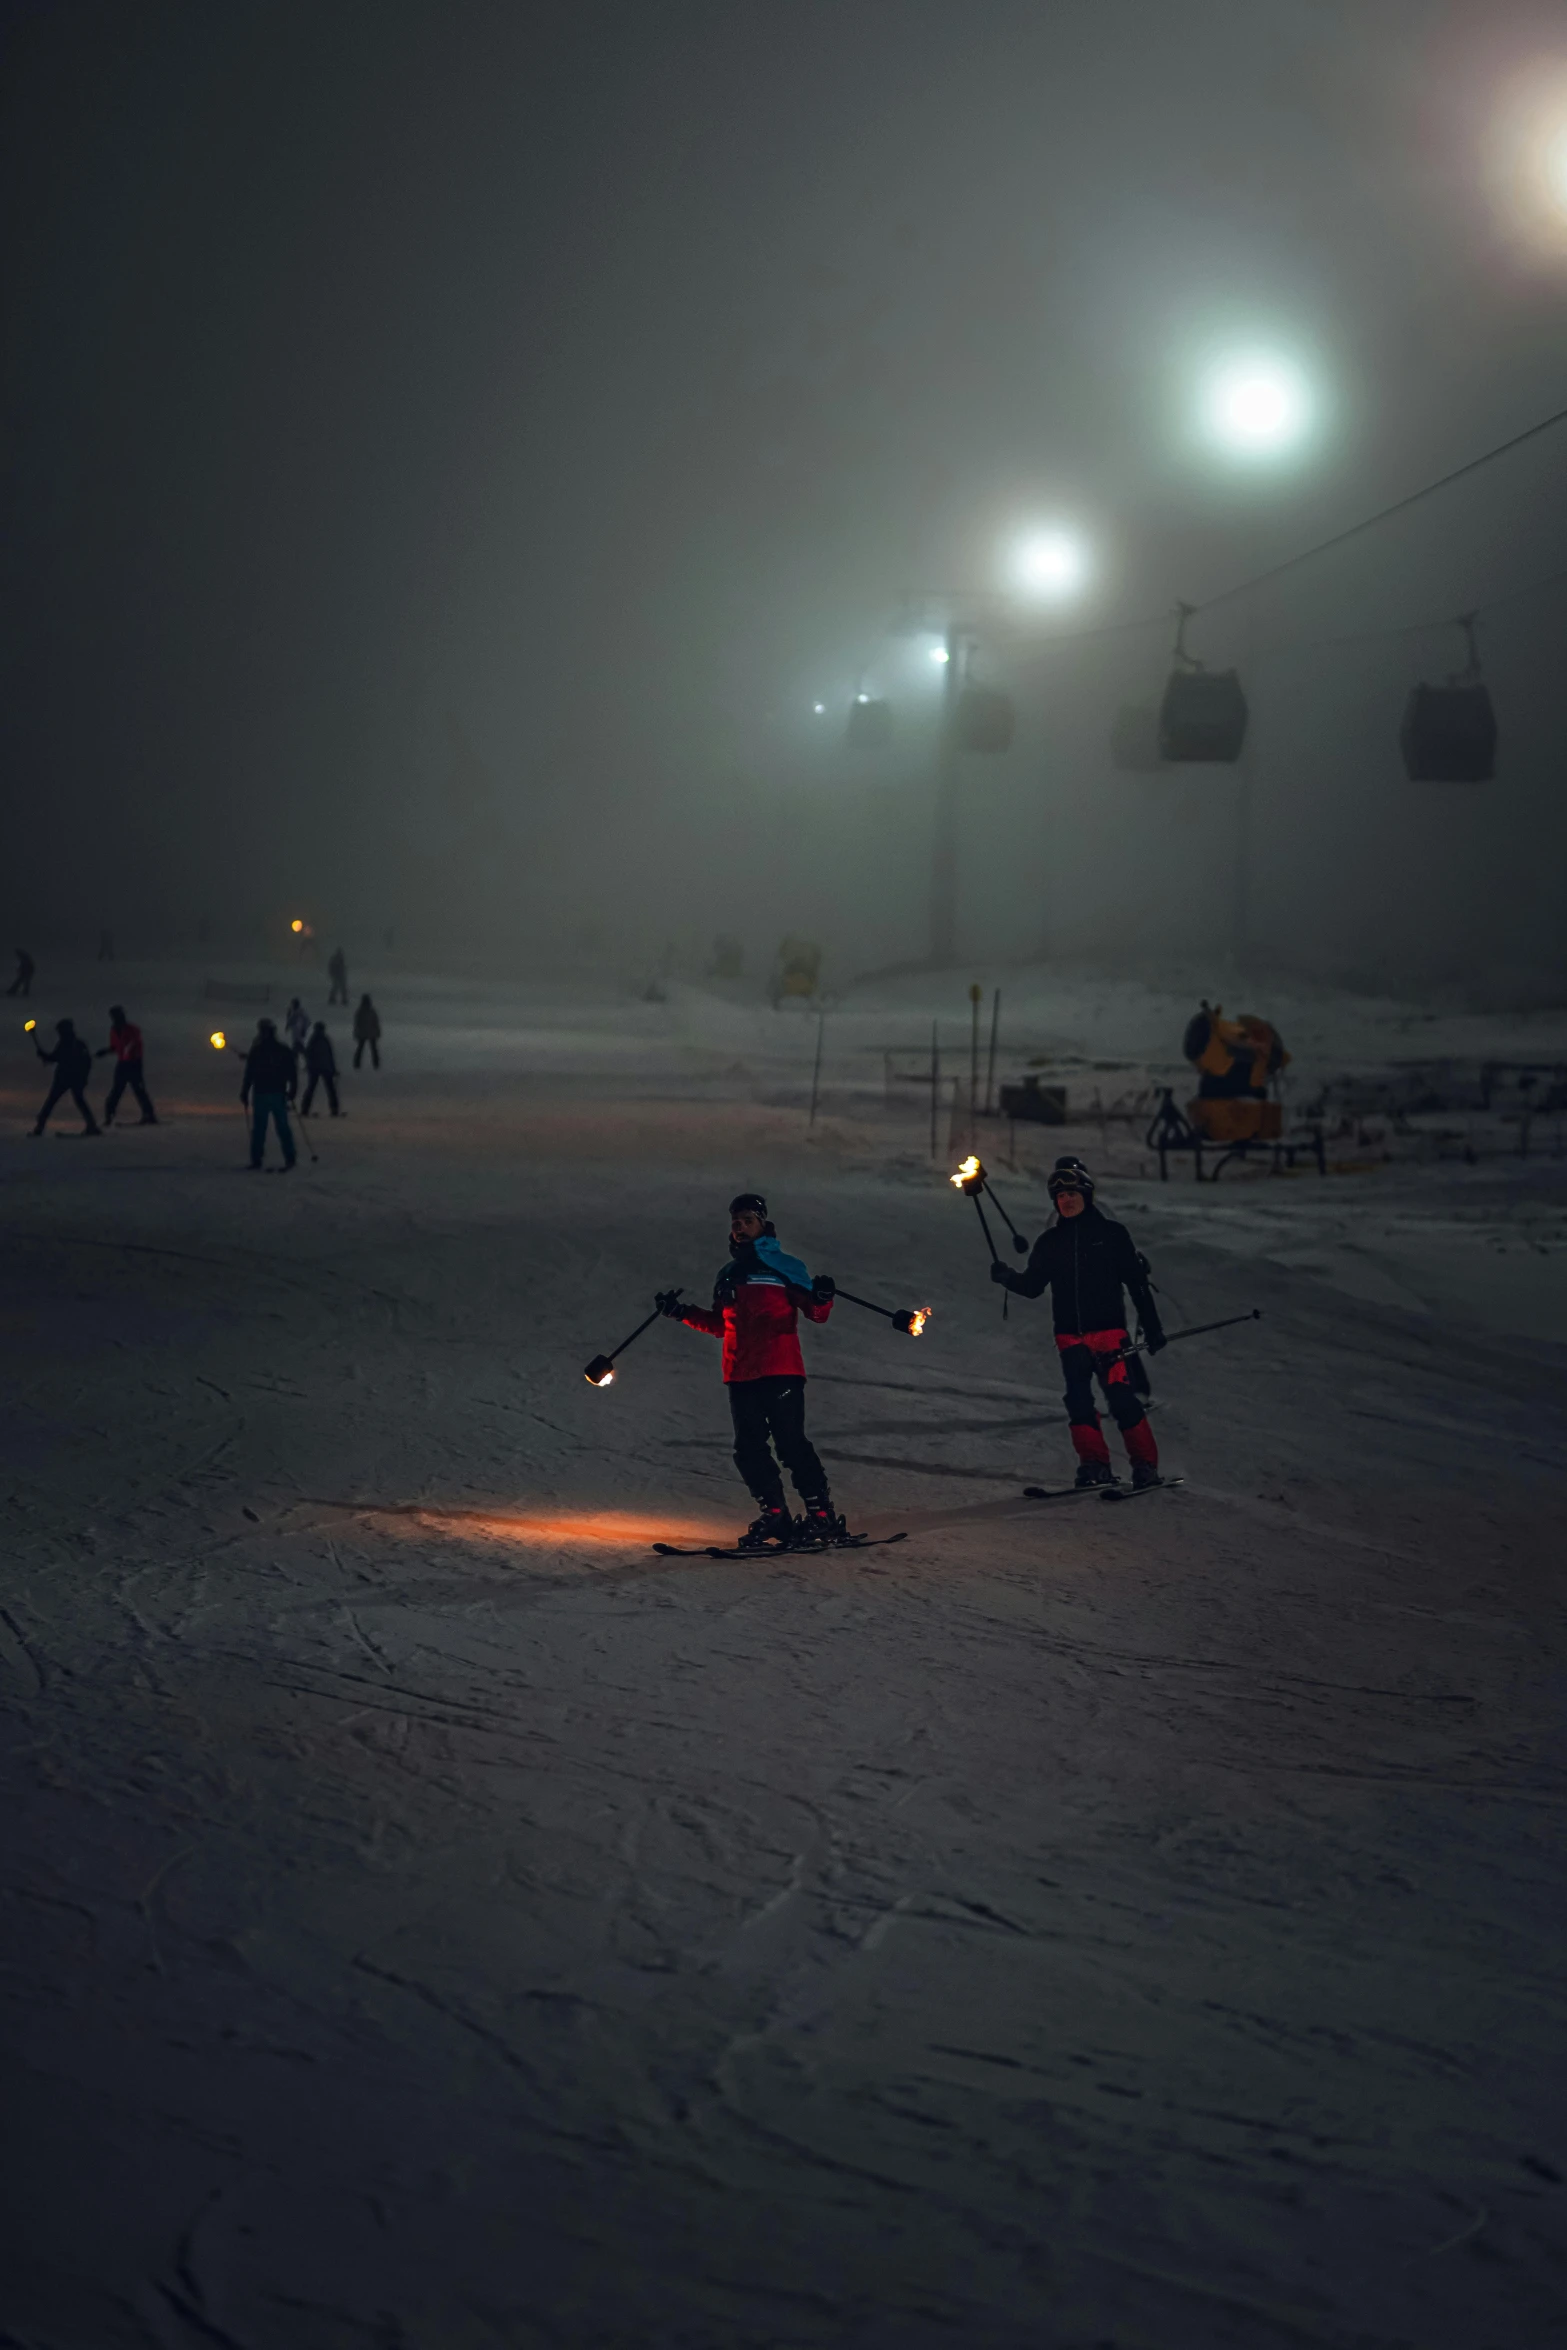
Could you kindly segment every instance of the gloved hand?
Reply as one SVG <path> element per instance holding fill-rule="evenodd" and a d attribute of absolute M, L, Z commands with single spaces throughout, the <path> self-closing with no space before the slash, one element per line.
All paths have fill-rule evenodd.
<path fill-rule="evenodd" d="M 1168 1341 L 1162 1330 L 1155 1328 L 1145 1334 L 1145 1349 L 1151 1355 L 1155 1355 L 1164 1349 Z"/>
<path fill-rule="evenodd" d="M 1011 1269 L 998 1259 L 993 1259 L 990 1269 L 990 1277 L 993 1282 L 1010 1288 L 1012 1286 Z"/>
<path fill-rule="evenodd" d="M 818 1274 L 812 1280 L 812 1294 L 819 1302 L 833 1298 L 836 1293 L 836 1284 L 833 1278 L 824 1274 Z"/>
<path fill-rule="evenodd" d="M 680 1310 L 680 1299 L 675 1291 L 666 1291 L 655 1294 L 655 1309 L 662 1315 L 669 1318 L 677 1318 Z"/>

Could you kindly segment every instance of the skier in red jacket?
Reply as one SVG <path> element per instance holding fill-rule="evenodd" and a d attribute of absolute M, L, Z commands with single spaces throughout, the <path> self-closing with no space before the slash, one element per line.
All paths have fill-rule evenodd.
<path fill-rule="evenodd" d="M 140 1107 L 142 1125 L 159 1123 L 144 1081 L 142 1033 L 137 1025 L 130 1022 L 123 1005 L 110 1006 L 110 1044 L 96 1053 L 95 1058 L 114 1056 L 116 1067 L 104 1112 L 104 1127 L 112 1125 L 123 1094 L 128 1087 L 133 1093 Z"/>
<path fill-rule="evenodd" d="M 723 1340 L 723 1370 L 735 1432 L 734 1462 L 761 1510 L 738 1546 L 748 1550 L 840 1539 L 845 1531 L 844 1520 L 833 1512 L 826 1473 L 804 1430 L 805 1368 L 797 1334 L 799 1313 L 818 1324 L 829 1319 L 835 1290 L 828 1276 L 811 1277 L 803 1262 L 782 1252 L 762 1195 L 742 1192 L 731 1203 L 730 1262 L 719 1272 L 710 1309 L 683 1302 L 667 1292 L 655 1300 L 664 1315 Z M 797 1527 L 785 1503 L 779 1463 L 788 1469 L 806 1510 Z"/>

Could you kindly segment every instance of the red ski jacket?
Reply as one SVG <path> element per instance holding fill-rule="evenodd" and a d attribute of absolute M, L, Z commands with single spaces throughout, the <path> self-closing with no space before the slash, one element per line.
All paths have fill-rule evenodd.
<path fill-rule="evenodd" d="M 687 1326 L 723 1339 L 723 1378 L 726 1383 L 738 1383 L 770 1376 L 805 1377 L 805 1368 L 797 1334 L 799 1312 L 816 1324 L 828 1321 L 833 1299 L 817 1299 L 810 1291 L 797 1288 L 760 1263 L 753 1268 L 735 1267 L 732 1282 L 724 1281 L 712 1307 L 681 1304 L 677 1318 Z"/>
<path fill-rule="evenodd" d="M 110 1046 L 117 1060 L 122 1063 L 143 1060 L 143 1043 L 141 1030 L 134 1023 L 111 1025 Z"/>

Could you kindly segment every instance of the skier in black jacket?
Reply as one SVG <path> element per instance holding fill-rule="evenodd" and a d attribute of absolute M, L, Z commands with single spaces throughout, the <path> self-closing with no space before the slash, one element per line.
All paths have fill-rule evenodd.
<path fill-rule="evenodd" d="M 275 1123 L 284 1158 L 284 1171 L 293 1170 L 297 1153 L 288 1117 L 288 1105 L 297 1088 L 297 1059 L 291 1048 L 279 1039 L 274 1022 L 267 1018 L 259 1021 L 255 1040 L 246 1058 L 240 1097 L 252 1110 L 250 1167 L 254 1170 L 261 1168 L 269 1119 Z"/>
<path fill-rule="evenodd" d="M 309 1117 L 318 1085 L 324 1088 L 332 1117 L 341 1115 L 336 1085 L 337 1071 L 334 1048 L 324 1022 L 317 1021 L 304 1048 L 304 1058 L 309 1080 L 300 1106 L 300 1117 Z"/>
<path fill-rule="evenodd" d="M 1065 1401 L 1078 1462 L 1077 1485 L 1110 1485 L 1115 1479 L 1093 1396 L 1093 1376 L 1098 1373 L 1131 1462 L 1134 1488 L 1160 1483 L 1157 1447 L 1141 1400 L 1128 1375 L 1127 1361 L 1113 1359 L 1129 1342 L 1123 1291 L 1130 1293 L 1149 1353 L 1157 1353 L 1166 1343 L 1149 1285 L 1147 1261 L 1137 1250 L 1126 1227 L 1104 1216 L 1093 1203 L 1094 1181 L 1081 1161 L 1067 1156 L 1057 1161 L 1048 1185 L 1058 1216 L 1035 1243 L 1027 1268 L 1018 1273 L 997 1260 L 990 1277 L 1018 1295 L 1035 1298 L 1051 1287 L 1055 1335 L 1066 1379 Z"/>
<path fill-rule="evenodd" d="M 57 1047 L 48 1052 L 34 1042 L 39 1060 L 54 1064 L 55 1073 L 50 1092 L 38 1115 L 32 1134 L 41 1137 L 57 1103 L 69 1093 L 83 1115 L 85 1135 L 96 1136 L 101 1132 L 85 1096 L 84 1087 L 92 1068 L 92 1050 L 75 1030 L 73 1021 L 65 1017 L 56 1023 Z"/>

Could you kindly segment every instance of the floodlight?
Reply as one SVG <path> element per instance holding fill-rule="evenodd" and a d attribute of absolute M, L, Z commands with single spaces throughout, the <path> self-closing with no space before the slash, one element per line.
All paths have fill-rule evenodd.
<path fill-rule="evenodd" d="M 1288 453 L 1302 442 L 1311 427 L 1313 407 L 1311 392 L 1304 375 L 1291 361 L 1259 352 L 1227 358 L 1211 368 L 1201 392 L 1200 411 L 1205 436 L 1230 455 L 1241 458 L 1270 458 Z"/>
<path fill-rule="evenodd" d="M 1088 569 L 1086 552 L 1080 540 L 1061 528 L 1048 528 L 1032 532 L 1017 544 L 1012 565 L 1017 584 L 1033 595 L 1055 599 L 1070 596 L 1082 586 Z"/>

